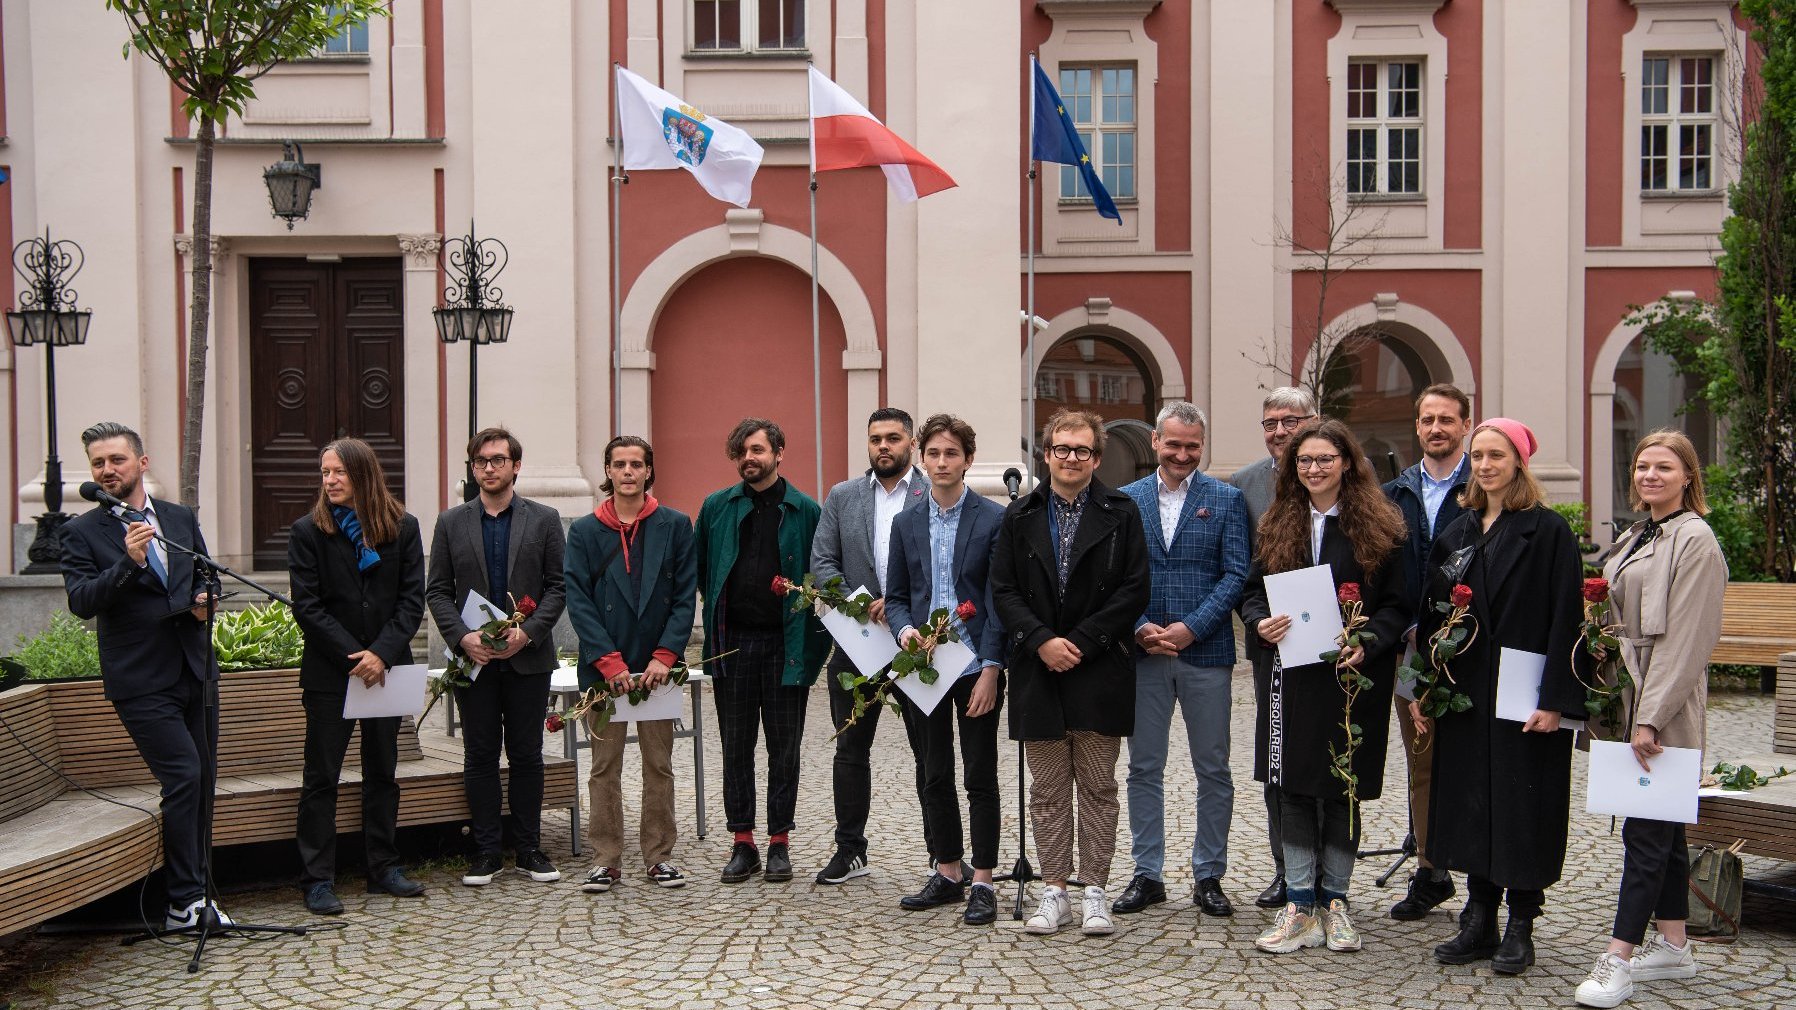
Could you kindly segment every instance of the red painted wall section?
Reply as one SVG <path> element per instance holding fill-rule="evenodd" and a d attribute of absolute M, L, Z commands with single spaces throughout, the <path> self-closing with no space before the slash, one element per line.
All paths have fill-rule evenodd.
<path fill-rule="evenodd" d="M 1158 81 L 1138 80 L 1138 93 L 1150 86 L 1154 88 L 1155 128 L 1154 144 L 1155 154 L 1155 230 L 1157 251 L 1189 251 L 1191 247 L 1191 112 L 1190 85 L 1192 70 L 1191 29 L 1191 7 L 1185 3 L 1163 3 L 1145 18 L 1146 33 L 1157 45 Z"/>
<path fill-rule="evenodd" d="M 1395 292 L 1403 303 L 1421 307 L 1439 318 L 1452 332 L 1471 361 L 1475 380 L 1481 384 L 1481 282 L 1478 270 L 1427 270 L 1419 271 L 1362 271 L 1345 273 L 1332 279 L 1326 315 L 1331 319 L 1357 305 L 1368 304 L 1376 293 Z M 1293 359 L 1300 367 L 1311 348 L 1320 277 L 1312 271 L 1292 275 Z M 1245 348 L 1251 356 L 1253 348 Z"/>
<path fill-rule="evenodd" d="M 1190 275 L 1183 273 L 1117 273 L 1104 274 L 1036 274 L 1037 314 L 1049 320 L 1066 311 L 1082 308 L 1089 297 L 1111 298 L 1113 308 L 1126 310 L 1147 319 L 1166 339 L 1179 362 L 1180 380 L 1189 386 L 1191 333 Z M 1026 335 L 1018 338 L 1026 345 Z"/>
<path fill-rule="evenodd" d="M 1457 0 L 1444 6 L 1435 14 L 1434 25 L 1447 40 L 1449 69 L 1446 81 L 1444 247 L 1454 249 L 1475 249 L 1481 245 L 1482 201 L 1482 104 L 1483 0 Z"/>
<path fill-rule="evenodd" d="M 868 42 L 868 109 L 883 121 L 885 106 L 886 59 L 885 55 L 886 35 L 886 0 L 867 0 L 866 18 Z"/>
<path fill-rule="evenodd" d="M 1589 111 L 1586 128 L 1586 245 L 1592 247 L 1616 247 L 1622 244 L 1622 214 L 1623 184 L 1621 161 L 1624 103 L 1632 99 L 1623 84 L 1621 63 L 1622 37 L 1634 28 L 1638 12 L 1628 0 L 1589 0 L 1587 27 L 1587 99 Z"/>
<path fill-rule="evenodd" d="M 445 44 L 442 0 L 425 0 L 421 6 L 425 42 L 426 130 L 429 137 L 444 137 L 446 132 L 446 107 L 444 93 Z"/>
<path fill-rule="evenodd" d="M 724 440 L 737 420 L 746 416 L 768 417 L 780 424 L 788 439 L 781 472 L 792 484 L 816 498 L 809 292 L 807 274 L 780 262 L 758 258 L 740 258 L 718 262 L 697 273 L 673 293 L 658 322 L 652 348 L 656 358 L 651 394 L 653 440 L 664 447 L 688 447 L 687 452 L 658 456 L 654 494 L 689 515 L 695 515 L 705 495 L 740 479 L 724 451 Z M 846 478 L 846 439 L 840 420 L 847 410 L 845 378 L 841 363 L 845 342 L 843 327 L 834 305 L 825 297 L 822 301 L 822 412 L 826 434 L 823 451 L 825 481 L 830 484 Z"/>
<path fill-rule="evenodd" d="M 1632 306 L 1650 304 L 1674 291 L 1694 291 L 1699 299 L 1711 299 L 1715 297 L 1718 275 L 1714 269 L 1685 268 L 1591 269 L 1585 273 L 1583 356 L 1587 389 L 1596 358 L 1609 335 L 1631 312 Z"/>
<path fill-rule="evenodd" d="M 1327 201 L 1332 170 L 1329 157 L 1329 125 L 1330 91 L 1327 73 L 1327 42 L 1340 31 L 1340 14 L 1325 3 L 1293 0 L 1292 7 L 1292 233 L 1301 243 L 1316 248 L 1327 240 Z"/>

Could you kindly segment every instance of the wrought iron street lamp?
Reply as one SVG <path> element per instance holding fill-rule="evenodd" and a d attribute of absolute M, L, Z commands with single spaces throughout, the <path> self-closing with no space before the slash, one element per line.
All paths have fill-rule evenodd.
<path fill-rule="evenodd" d="M 41 344 L 45 347 L 47 456 L 44 475 L 44 513 L 38 517 L 36 536 L 28 551 L 29 562 L 24 574 L 55 574 L 60 572 L 59 527 L 71 517 L 61 511 L 63 482 L 57 449 L 55 347 L 84 344 L 93 313 L 77 306 L 77 293 L 67 285 L 84 264 L 83 250 L 71 240 L 53 240 L 47 227 L 43 239 L 32 238 L 18 244 L 13 251 L 14 267 L 26 283 L 18 296 L 17 307 L 6 312 L 7 331 L 18 348 Z"/>
<path fill-rule="evenodd" d="M 287 221 L 288 230 L 292 230 L 296 221 L 308 217 L 313 192 L 321 188 L 321 165 L 305 163 L 300 145 L 294 141 L 283 142 L 283 158 L 264 170 L 264 178 L 274 215 Z"/>
<path fill-rule="evenodd" d="M 469 345 L 468 433 L 470 441 L 477 430 L 478 348 L 481 344 L 502 343 L 508 339 L 514 310 L 502 303 L 503 291 L 493 283 L 508 263 L 508 249 L 496 238 L 477 239 L 473 219 L 466 237 L 451 237 L 444 242 L 442 254 L 447 281 L 443 304 L 432 310 L 439 336 L 446 345 L 465 340 Z M 465 475 L 464 500 L 472 500 L 479 493 L 470 462 Z"/>

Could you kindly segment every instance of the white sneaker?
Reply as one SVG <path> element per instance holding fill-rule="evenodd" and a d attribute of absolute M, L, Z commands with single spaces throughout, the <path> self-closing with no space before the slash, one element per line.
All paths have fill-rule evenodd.
<path fill-rule="evenodd" d="M 1084 890 L 1082 932 L 1086 935 L 1107 935 L 1114 932 L 1114 926 L 1103 888 L 1099 886 L 1088 886 Z"/>
<path fill-rule="evenodd" d="M 1598 1008 L 1612 1008 L 1629 999 L 1633 994 L 1633 975 L 1629 962 L 1613 954 L 1606 952 L 1598 957 L 1587 979 L 1578 985 L 1573 996 L 1579 1005 Z"/>
<path fill-rule="evenodd" d="M 1258 949 L 1271 953 L 1290 953 L 1303 948 L 1322 946 L 1327 940 L 1319 917 L 1310 906 L 1299 906 L 1293 903 L 1287 903 L 1276 916 L 1273 925 L 1256 939 L 1255 944 Z"/>
<path fill-rule="evenodd" d="M 1337 898 L 1331 900 L 1322 915 L 1327 948 L 1332 951 L 1341 952 L 1354 952 L 1362 949 L 1362 942 L 1350 918 L 1347 905 L 1344 899 Z"/>
<path fill-rule="evenodd" d="M 164 926 L 165 930 L 192 929 L 199 925 L 201 910 L 208 903 L 203 899 L 197 899 L 183 908 L 170 906 L 166 912 Z M 235 925 L 234 920 L 212 903 L 212 910 L 215 914 L 218 926 L 227 927 Z"/>
<path fill-rule="evenodd" d="M 1680 949 L 1670 944 L 1663 936 L 1655 934 L 1651 939 L 1636 949 L 1630 964 L 1632 979 L 1637 982 L 1693 978 L 1699 972 L 1694 957 L 1694 945 L 1687 937 L 1684 947 Z"/>
<path fill-rule="evenodd" d="M 1055 933 L 1063 922 L 1070 918 L 1071 913 L 1070 902 L 1065 888 L 1048 885 L 1044 889 L 1038 910 L 1025 922 L 1024 931 L 1032 934 L 1047 935 Z"/>

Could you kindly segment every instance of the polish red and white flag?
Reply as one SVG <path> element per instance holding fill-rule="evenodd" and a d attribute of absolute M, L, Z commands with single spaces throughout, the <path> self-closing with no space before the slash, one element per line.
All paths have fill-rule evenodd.
<path fill-rule="evenodd" d="M 852 96 L 813 67 L 809 68 L 809 91 L 813 172 L 876 166 L 882 169 L 895 195 L 906 203 L 957 186 L 952 177 L 885 126 Z"/>

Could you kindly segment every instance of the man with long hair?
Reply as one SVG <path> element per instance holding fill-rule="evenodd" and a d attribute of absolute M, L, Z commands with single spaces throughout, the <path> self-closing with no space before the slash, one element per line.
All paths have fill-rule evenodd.
<path fill-rule="evenodd" d="M 425 604 L 425 576 L 419 524 L 387 487 L 382 466 L 371 445 L 357 438 L 341 438 L 326 445 L 320 453 L 320 490 L 311 511 L 291 525 L 288 553 L 294 615 L 305 638 L 299 677 L 307 723 L 296 838 L 302 865 L 302 887 L 308 909 L 316 914 L 339 915 L 344 909 L 334 890 L 338 783 L 349 738 L 361 724 L 362 828 L 366 850 L 368 891 L 403 897 L 421 896 L 425 888 L 406 876 L 399 865 L 396 837 L 400 792 L 395 778 L 399 717 L 348 719 L 343 716 L 350 677 L 378 687 L 391 666 L 412 663 L 411 641 L 421 623 Z"/>

